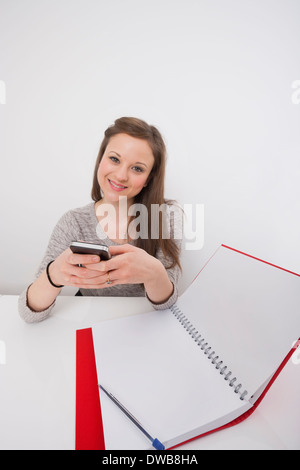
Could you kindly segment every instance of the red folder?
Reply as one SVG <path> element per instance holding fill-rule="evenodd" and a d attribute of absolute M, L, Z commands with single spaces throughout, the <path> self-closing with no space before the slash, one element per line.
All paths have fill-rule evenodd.
<path fill-rule="evenodd" d="M 75 446 L 76 450 L 105 450 L 103 428 L 96 367 L 92 333 L 92 328 L 76 331 L 76 427 Z"/>
<path fill-rule="evenodd" d="M 93 342 L 92 329 L 87 327 L 87 329 L 77 330 L 76 335 L 76 439 L 75 446 L 76 450 L 105 450 L 105 445 L 99 392 Z M 252 407 L 252 408 L 234 420 L 220 427 L 181 443 L 180 445 L 190 441 L 237 424 L 249 417 L 254 411 L 260 403 L 281 371 L 292 355 L 299 344 L 300 338 L 287 355 L 266 387 L 261 395 Z M 271 265 L 280 269 L 284 269 L 274 265 Z M 248 256 L 253 257 L 244 253 L 238 252 Z M 265 263 L 265 261 L 254 258 Z M 298 276 L 296 273 L 291 273 Z M 225 247 L 231 249 L 230 247 Z"/>

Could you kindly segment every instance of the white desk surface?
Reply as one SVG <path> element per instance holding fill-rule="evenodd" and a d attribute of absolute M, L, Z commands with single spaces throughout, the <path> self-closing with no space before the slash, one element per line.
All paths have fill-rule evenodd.
<path fill-rule="evenodd" d="M 145 298 L 123 298 L 59 297 L 53 315 L 43 322 L 34 324 L 27 324 L 20 318 L 17 308 L 18 296 L 0 296 L 0 449 L 74 449 L 75 441 L 75 333 L 77 329 L 89 327 L 97 322 L 114 317 L 146 312 L 152 310 L 150 305 Z M 177 450 L 208 449 L 300 449 L 300 363 L 300 354 L 297 350 L 297 361 L 291 359 L 281 373 L 257 409 L 250 417 L 240 424 L 181 446 Z"/>

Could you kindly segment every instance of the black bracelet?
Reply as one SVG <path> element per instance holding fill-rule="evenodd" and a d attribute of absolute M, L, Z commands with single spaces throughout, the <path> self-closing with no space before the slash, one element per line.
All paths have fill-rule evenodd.
<path fill-rule="evenodd" d="M 53 283 L 50 277 L 49 270 L 49 266 L 55 261 L 53 260 L 49 262 L 46 268 L 46 271 L 48 279 L 51 285 L 56 288 L 61 288 L 65 286 L 62 285 L 57 285 Z"/>

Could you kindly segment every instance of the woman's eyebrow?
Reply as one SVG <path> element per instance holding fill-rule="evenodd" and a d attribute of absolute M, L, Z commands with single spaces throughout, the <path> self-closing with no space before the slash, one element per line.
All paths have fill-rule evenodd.
<path fill-rule="evenodd" d="M 137 162 L 134 164 L 138 165 L 136 164 L 141 165 L 142 165 L 146 167 L 147 169 L 147 165 L 143 162 Z"/>
<path fill-rule="evenodd" d="M 116 154 L 120 159 L 121 157 L 121 155 L 114 151 L 109 151 L 109 154 L 112 153 Z"/>

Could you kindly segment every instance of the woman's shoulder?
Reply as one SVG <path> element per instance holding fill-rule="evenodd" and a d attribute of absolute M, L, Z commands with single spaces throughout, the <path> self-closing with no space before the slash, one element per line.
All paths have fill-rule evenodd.
<path fill-rule="evenodd" d="M 95 216 L 94 215 L 94 202 L 90 203 L 80 207 L 73 208 L 68 210 L 63 214 L 61 218 L 71 219 L 72 217 L 73 219 L 80 218 L 84 218 L 84 219 Z"/>
<path fill-rule="evenodd" d="M 94 202 L 82 206 L 74 208 L 67 211 L 63 213 L 58 222 L 58 226 L 68 226 L 70 229 L 70 226 L 94 226 L 96 222 L 95 215 L 94 206 Z"/>
<path fill-rule="evenodd" d="M 166 208 L 166 212 L 167 216 L 174 220 L 172 221 L 175 223 L 181 222 L 183 218 L 184 212 L 182 207 L 176 200 L 172 200 L 166 199 L 164 203 Z"/>
<path fill-rule="evenodd" d="M 178 240 L 182 240 L 183 230 L 183 224 L 184 212 L 182 207 L 177 201 L 173 200 L 165 200 L 164 204 L 165 224 L 165 230 L 166 228 L 169 237 Z"/>

